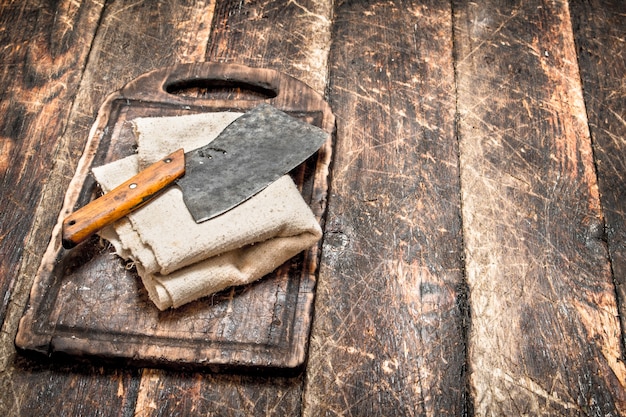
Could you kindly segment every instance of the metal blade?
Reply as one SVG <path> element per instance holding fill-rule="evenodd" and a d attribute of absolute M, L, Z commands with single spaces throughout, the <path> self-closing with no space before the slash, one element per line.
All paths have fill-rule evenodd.
<path fill-rule="evenodd" d="M 327 140 L 329 134 L 321 129 L 296 119 L 268 105 L 263 104 L 241 116 L 226 128 L 215 140 L 204 146 L 185 154 L 185 175 L 177 181 L 182 190 L 184 202 L 197 223 L 208 220 L 229 210 L 253 196 L 306 160 L 310 156 Z"/>

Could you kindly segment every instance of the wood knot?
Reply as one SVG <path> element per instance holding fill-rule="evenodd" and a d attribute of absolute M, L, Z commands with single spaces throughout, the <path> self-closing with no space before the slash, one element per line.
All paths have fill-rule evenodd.
<path fill-rule="evenodd" d="M 582 221 L 582 225 L 587 239 L 598 240 L 606 241 L 606 237 L 604 223 L 599 218 L 590 216 L 586 216 Z"/>
<path fill-rule="evenodd" d="M 349 242 L 349 238 L 346 234 L 341 231 L 337 230 L 330 230 L 326 232 L 325 242 L 329 245 L 335 250 L 339 250 L 343 249 L 347 246 Z"/>
<path fill-rule="evenodd" d="M 601 256 L 606 255 L 607 249 L 607 239 L 604 222 L 599 218 L 590 216 L 586 216 L 582 221 L 582 225 L 583 241 L 586 247 L 593 252 Z"/>

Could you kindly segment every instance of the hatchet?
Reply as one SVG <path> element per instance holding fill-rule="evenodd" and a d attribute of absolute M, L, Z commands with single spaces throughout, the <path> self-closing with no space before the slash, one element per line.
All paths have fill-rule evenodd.
<path fill-rule="evenodd" d="M 263 104 L 241 116 L 229 125 L 212 141 L 201 147 L 186 153 L 180 149 L 156 162 L 112 190 L 77 210 L 64 219 L 62 227 L 62 245 L 69 250 L 99 230 L 148 203 L 161 192 L 175 183 L 181 188 L 184 202 L 194 220 L 198 223 L 211 219 L 233 208 L 256 194 L 303 162 L 320 148 L 328 137 L 328 133 L 319 128 L 288 115 L 267 104 Z"/>

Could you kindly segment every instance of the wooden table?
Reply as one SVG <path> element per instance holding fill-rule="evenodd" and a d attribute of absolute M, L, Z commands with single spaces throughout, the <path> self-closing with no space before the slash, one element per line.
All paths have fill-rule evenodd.
<path fill-rule="evenodd" d="M 0 6 L 1 95 L 0 290 L 0 409 L 3 415 L 256 415 L 260 416 L 531 415 L 626 415 L 626 370 L 624 348 L 626 258 L 626 4 L 621 0 L 485 2 L 301 0 L 136 2 L 63 0 L 58 2 L 3 2 Z M 295 377 L 208 373 L 36 360 L 15 350 L 14 339 L 34 277 L 97 110 L 105 96 L 143 72 L 166 65 L 197 61 L 211 61 L 277 69 L 303 81 L 328 98 L 338 122 L 308 362 L 304 371 Z"/>

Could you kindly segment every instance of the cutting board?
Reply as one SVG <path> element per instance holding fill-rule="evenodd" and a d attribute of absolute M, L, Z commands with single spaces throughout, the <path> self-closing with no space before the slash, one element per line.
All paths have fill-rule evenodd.
<path fill-rule="evenodd" d="M 21 349 L 39 352 L 52 357 L 71 355 L 77 358 L 121 361 L 139 365 L 184 368 L 206 368 L 211 370 L 298 371 L 305 361 L 313 306 L 320 245 L 300 254 L 264 278 L 250 285 L 232 288 L 176 309 L 161 312 L 150 301 L 133 266 L 121 260 L 107 243 L 96 236 L 70 251 L 61 247 L 61 221 L 66 215 L 99 195 L 97 185 L 90 174 L 91 168 L 133 154 L 136 146 L 129 121 L 138 117 L 168 116 L 221 111 L 247 111 L 264 101 L 291 115 L 333 133 L 334 118 L 328 105 L 319 94 L 298 80 L 273 70 L 218 63 L 195 63 L 163 68 L 144 74 L 109 96 L 101 108 L 74 176 L 67 191 L 63 208 L 32 287 L 29 304 L 20 323 L 16 344 Z M 330 139 L 320 150 L 291 174 L 319 221 L 323 222 L 332 143 Z"/>

